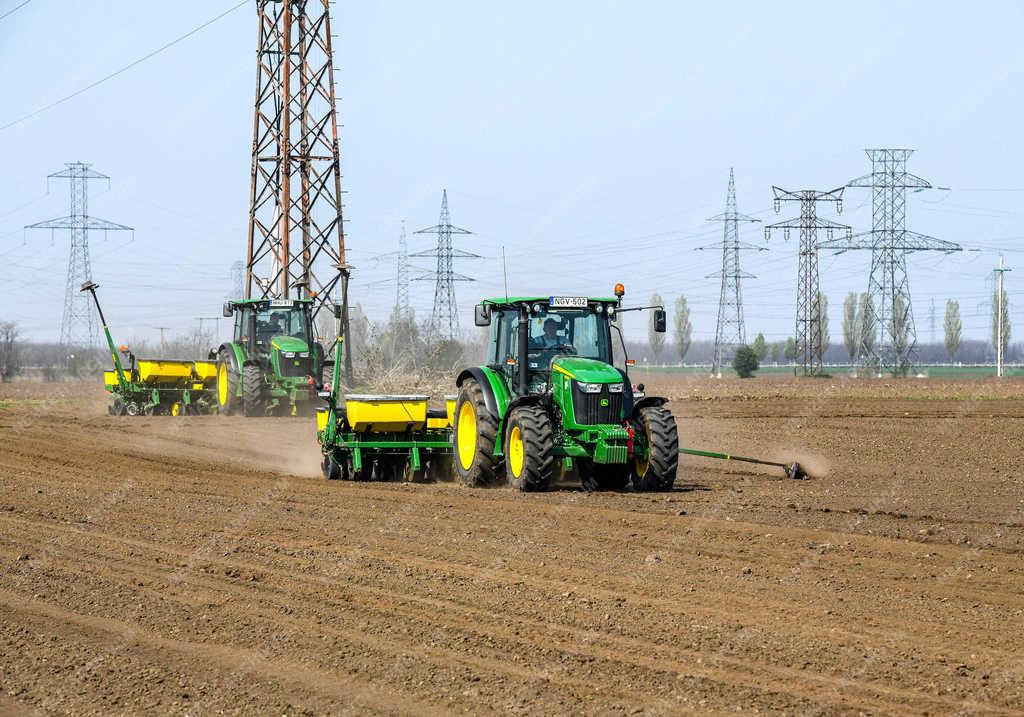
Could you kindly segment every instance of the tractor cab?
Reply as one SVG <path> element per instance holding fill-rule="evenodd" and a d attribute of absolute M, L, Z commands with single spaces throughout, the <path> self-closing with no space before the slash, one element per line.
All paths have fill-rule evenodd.
<path fill-rule="evenodd" d="M 567 362 L 579 367 L 594 363 L 596 371 L 613 364 L 613 346 L 612 325 L 616 304 L 616 299 L 575 297 L 518 297 L 507 299 L 493 299 L 483 302 L 479 311 L 490 325 L 487 365 L 505 375 L 509 383 L 519 389 L 521 374 L 525 372 L 527 393 L 543 393 L 550 384 L 551 372 Z"/>

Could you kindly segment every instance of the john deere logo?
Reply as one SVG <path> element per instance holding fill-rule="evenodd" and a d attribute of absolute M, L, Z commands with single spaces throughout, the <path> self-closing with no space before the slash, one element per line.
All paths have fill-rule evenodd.
<path fill-rule="evenodd" d="M 609 404 L 609 400 L 606 398 L 602 398 L 600 401 L 600 406 L 603 407 L 607 407 Z"/>

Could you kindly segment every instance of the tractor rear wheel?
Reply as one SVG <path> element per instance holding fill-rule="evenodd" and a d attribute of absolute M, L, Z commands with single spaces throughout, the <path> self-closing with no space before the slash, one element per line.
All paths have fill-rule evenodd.
<path fill-rule="evenodd" d="M 495 484 L 501 474 L 501 460 L 493 455 L 497 439 L 498 421 L 487 408 L 482 387 L 473 378 L 467 378 L 460 388 L 456 407 L 454 444 L 456 469 L 461 480 L 464 484 L 472 486 L 485 486 Z"/>
<path fill-rule="evenodd" d="M 639 491 L 664 491 L 671 490 L 675 480 L 678 467 L 678 436 L 676 423 L 673 415 L 663 406 L 647 406 L 640 409 L 637 422 L 637 432 L 642 435 L 647 447 L 647 455 L 645 459 L 634 458 L 632 470 L 632 480 L 634 488 Z"/>
<path fill-rule="evenodd" d="M 266 404 L 264 396 L 264 383 L 262 371 L 258 365 L 250 364 L 243 367 L 243 409 L 246 417 L 262 416 L 266 415 Z"/>
<path fill-rule="evenodd" d="M 510 413 L 507 423 L 504 446 L 506 473 L 510 485 L 521 491 L 543 491 L 548 489 L 551 483 L 554 466 L 553 450 L 554 446 L 550 419 L 546 411 L 538 406 L 519 406 Z"/>
<path fill-rule="evenodd" d="M 228 415 L 236 411 L 238 407 L 237 391 L 239 377 L 236 359 L 231 351 L 225 348 L 220 350 L 217 357 L 217 390 L 218 412 L 224 415 Z"/>
<path fill-rule="evenodd" d="M 585 491 L 606 490 L 623 490 L 630 482 L 630 466 L 626 464 L 601 464 L 589 459 L 578 459 L 578 471 L 582 486 Z"/>

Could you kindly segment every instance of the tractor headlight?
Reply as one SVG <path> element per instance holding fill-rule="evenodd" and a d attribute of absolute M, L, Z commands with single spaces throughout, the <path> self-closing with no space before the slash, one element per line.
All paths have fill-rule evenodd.
<path fill-rule="evenodd" d="M 308 358 L 310 354 L 308 353 L 310 352 L 301 352 L 296 355 L 300 358 Z"/>
<path fill-rule="evenodd" d="M 608 389 L 610 393 L 623 393 L 623 383 L 618 383 L 608 384 Z"/>
<path fill-rule="evenodd" d="M 607 314 L 610 318 L 614 316 L 616 312 L 614 306 L 608 304 L 607 309 Z"/>
<path fill-rule="evenodd" d="M 578 382 L 578 386 L 583 393 L 594 394 L 600 393 L 602 389 L 603 384 L 599 383 Z"/>
<path fill-rule="evenodd" d="M 285 358 L 294 358 L 295 356 L 295 352 L 282 352 L 282 356 Z"/>
<path fill-rule="evenodd" d="M 594 308 L 595 313 L 600 314 L 602 314 L 604 310 L 604 305 L 602 304 L 596 304 Z"/>

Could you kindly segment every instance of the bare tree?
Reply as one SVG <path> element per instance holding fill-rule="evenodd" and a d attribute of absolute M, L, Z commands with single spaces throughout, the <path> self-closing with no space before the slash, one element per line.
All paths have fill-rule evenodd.
<path fill-rule="evenodd" d="M 20 369 L 18 346 L 18 329 L 15 322 L 0 322 L 0 381 L 6 383 L 11 381 L 14 375 L 18 373 Z"/>
<path fill-rule="evenodd" d="M 960 346 L 962 337 L 962 324 L 960 313 L 959 302 L 955 300 L 947 300 L 946 305 L 944 323 L 944 342 L 946 351 L 949 356 L 951 362 L 955 360 L 955 356 Z"/>
<path fill-rule="evenodd" d="M 648 335 L 648 342 L 656 363 L 661 364 L 661 356 L 664 349 L 665 341 L 665 334 L 656 332 L 654 322 L 654 311 L 649 312 Z M 649 303 L 653 306 L 662 306 L 662 299 L 658 293 L 654 292 Z"/>
<path fill-rule="evenodd" d="M 674 336 L 677 350 L 680 362 L 683 361 L 692 344 L 692 324 L 690 320 L 690 311 L 685 296 L 679 296 L 676 301 L 675 306 Z"/>
<path fill-rule="evenodd" d="M 857 322 L 858 297 L 856 292 L 850 292 L 844 300 L 843 309 L 843 332 L 844 346 L 851 362 L 856 359 L 858 347 Z"/>
<path fill-rule="evenodd" d="M 819 340 L 818 344 L 819 348 L 818 358 L 821 362 L 830 345 L 830 341 L 828 315 L 828 302 L 827 298 L 820 290 L 816 295 L 812 307 L 812 320 L 811 331 L 817 333 Z"/>
<path fill-rule="evenodd" d="M 858 355 L 869 352 L 874 348 L 877 335 L 877 329 L 873 301 L 871 295 L 863 292 L 860 296 L 857 317 Z"/>

